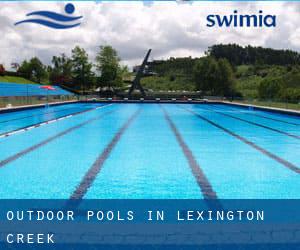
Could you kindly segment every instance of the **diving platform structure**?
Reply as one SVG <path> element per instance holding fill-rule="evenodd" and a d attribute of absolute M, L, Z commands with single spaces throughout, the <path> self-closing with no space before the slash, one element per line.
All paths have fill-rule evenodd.
<path fill-rule="evenodd" d="M 140 81 L 142 76 L 143 76 L 145 68 L 147 64 L 150 54 L 152 50 L 150 49 L 149 49 L 142 63 L 142 64 L 138 69 L 137 73 L 133 81 L 128 93 L 128 97 L 131 97 L 132 94 L 135 89 L 139 90 L 143 97 L 147 96 L 146 95 L 145 91 L 141 85 Z"/>

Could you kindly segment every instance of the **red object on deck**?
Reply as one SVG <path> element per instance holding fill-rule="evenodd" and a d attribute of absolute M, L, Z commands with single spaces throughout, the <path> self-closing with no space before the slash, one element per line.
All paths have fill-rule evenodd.
<path fill-rule="evenodd" d="M 50 90 L 55 90 L 55 88 L 49 85 L 46 85 L 39 87 L 45 89 Z"/>

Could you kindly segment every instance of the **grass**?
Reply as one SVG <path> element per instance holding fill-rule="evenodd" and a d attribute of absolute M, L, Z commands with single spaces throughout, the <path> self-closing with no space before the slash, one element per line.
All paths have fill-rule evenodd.
<path fill-rule="evenodd" d="M 195 89 L 194 83 L 191 80 L 184 76 L 173 76 L 175 77 L 167 76 L 148 76 L 150 77 L 146 77 L 142 78 L 141 83 L 144 88 L 153 90 L 154 91 L 174 91 L 172 90 L 179 91 L 184 91 L 182 90 L 190 91 L 194 91 Z"/>
<path fill-rule="evenodd" d="M 36 84 L 36 83 L 29 80 L 21 77 L 11 76 L 0 76 L 0 82 L 14 83 L 25 84 Z"/>

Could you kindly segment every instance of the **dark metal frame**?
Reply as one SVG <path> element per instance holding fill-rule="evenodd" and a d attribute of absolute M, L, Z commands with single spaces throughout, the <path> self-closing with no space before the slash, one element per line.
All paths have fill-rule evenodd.
<path fill-rule="evenodd" d="M 149 49 L 144 59 L 142 64 L 139 68 L 137 73 L 133 81 L 128 93 L 128 97 L 131 97 L 132 92 L 136 89 L 140 90 L 141 93 L 144 98 L 146 95 L 146 94 L 143 88 L 140 83 L 140 80 L 142 76 L 146 65 L 149 57 L 152 50 L 150 49 Z"/>

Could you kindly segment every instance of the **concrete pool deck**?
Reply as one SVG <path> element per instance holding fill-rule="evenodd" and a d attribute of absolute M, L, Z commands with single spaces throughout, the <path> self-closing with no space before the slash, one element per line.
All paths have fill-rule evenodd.
<path fill-rule="evenodd" d="M 237 102 L 233 102 L 221 100 L 205 100 L 207 99 L 199 100 L 167 100 L 161 99 L 163 100 L 158 99 L 148 100 L 147 99 L 143 100 L 116 100 L 108 98 L 107 99 L 95 100 L 90 99 L 77 101 L 77 100 L 57 102 L 49 103 L 49 106 L 54 106 L 67 104 L 82 103 L 143 103 L 148 104 L 159 103 L 168 104 L 166 103 L 173 104 L 206 104 L 204 103 L 213 104 L 225 104 L 239 107 L 248 108 L 253 108 L 257 110 L 267 111 L 284 114 L 292 115 L 296 116 L 300 116 L 300 111 L 291 109 L 278 108 L 274 107 L 266 106 L 262 106 L 250 104 L 246 104 Z M 46 103 L 41 104 L 27 105 L 6 108 L 0 108 L 0 114 L 3 113 L 18 111 L 36 108 L 40 108 L 46 105 Z"/>
<path fill-rule="evenodd" d="M 0 108 L 0 114 L 3 113 L 11 112 L 16 111 L 22 111 L 22 110 L 38 108 L 44 107 L 47 103 L 43 103 L 41 104 L 35 104 L 29 105 L 15 106 L 3 108 Z M 59 105 L 68 104 L 78 103 L 78 101 L 77 101 L 72 100 L 72 101 L 54 102 L 47 104 L 50 106 L 55 106 Z"/>
<path fill-rule="evenodd" d="M 300 111 L 291 109 L 275 108 L 276 107 L 263 106 L 248 104 L 241 103 L 237 102 L 233 102 L 223 101 L 221 103 L 230 105 L 234 105 L 236 106 L 248 108 L 251 107 L 260 110 L 267 111 L 271 111 L 279 113 L 288 114 L 299 116 L 300 116 Z"/>

